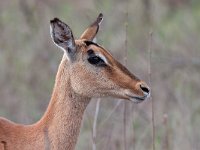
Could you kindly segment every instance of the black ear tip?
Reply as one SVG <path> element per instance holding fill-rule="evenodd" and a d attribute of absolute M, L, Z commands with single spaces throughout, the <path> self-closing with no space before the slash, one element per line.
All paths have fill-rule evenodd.
<path fill-rule="evenodd" d="M 98 16 L 97 21 L 98 24 L 100 24 L 103 19 L 103 14 L 101 12 Z"/>
<path fill-rule="evenodd" d="M 60 19 L 56 18 L 55 18 L 51 20 L 50 19 L 50 23 L 60 22 Z"/>
<path fill-rule="evenodd" d="M 103 14 L 101 12 L 98 17 L 99 19 L 103 19 Z"/>

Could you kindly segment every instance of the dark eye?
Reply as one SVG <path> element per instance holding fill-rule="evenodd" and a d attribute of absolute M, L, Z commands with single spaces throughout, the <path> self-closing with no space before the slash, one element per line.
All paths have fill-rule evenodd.
<path fill-rule="evenodd" d="M 96 56 L 93 56 L 88 58 L 88 62 L 93 65 L 103 66 L 107 65 L 105 63 L 100 57 Z"/>

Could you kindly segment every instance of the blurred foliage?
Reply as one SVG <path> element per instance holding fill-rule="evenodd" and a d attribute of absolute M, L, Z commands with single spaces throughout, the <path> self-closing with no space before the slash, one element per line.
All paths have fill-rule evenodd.
<path fill-rule="evenodd" d="M 149 32 L 153 30 L 152 67 L 152 89 L 155 106 L 156 149 L 171 150 L 200 150 L 200 132 L 199 128 L 200 124 L 200 79 L 200 1 L 196 0 L 137 0 L 133 1 L 107 0 L 66 1 L 62 0 L 22 0 L 8 1 L 0 0 L 0 100 L 0 115 L 19 123 L 29 124 L 38 120 L 44 112 L 48 104 L 54 84 L 54 80 L 58 65 L 63 53 L 54 46 L 50 38 L 49 31 L 49 20 L 55 17 L 59 17 L 69 24 L 77 38 L 101 11 L 105 15 L 98 37 L 98 43 L 102 45 L 112 53 L 114 57 L 123 62 L 125 37 L 126 7 L 128 2 L 128 68 L 135 74 L 148 82 L 148 48 Z M 113 110 L 118 100 L 105 99 L 101 101 L 100 112 L 98 119 L 97 132 L 97 149 L 106 150 L 123 150 L 123 108 L 121 104 L 116 109 L 109 119 L 105 120 Z M 151 109 L 150 100 L 138 105 L 130 104 L 126 111 L 128 111 L 127 118 L 130 118 L 127 124 L 128 132 L 127 144 L 129 149 L 141 150 L 150 149 L 151 145 L 152 132 L 151 123 Z M 94 99 L 86 110 L 78 143 L 76 149 L 79 150 L 92 150 L 92 138 L 91 133 L 96 101 Z M 164 115 L 168 115 L 167 120 L 163 121 Z"/>

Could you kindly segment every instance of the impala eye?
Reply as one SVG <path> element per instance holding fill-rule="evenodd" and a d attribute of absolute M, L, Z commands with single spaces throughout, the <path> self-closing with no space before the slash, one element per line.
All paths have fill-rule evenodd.
<path fill-rule="evenodd" d="M 89 54 L 88 61 L 89 63 L 93 65 L 100 66 L 106 66 L 106 64 L 103 59 L 102 59 L 98 56 L 95 55 L 94 51 L 90 49 L 89 51 L 88 49 L 88 56 Z"/>
<path fill-rule="evenodd" d="M 98 65 L 103 64 L 105 64 L 103 60 L 99 57 L 97 56 L 92 56 L 94 57 L 89 57 L 88 60 L 90 64 Z"/>

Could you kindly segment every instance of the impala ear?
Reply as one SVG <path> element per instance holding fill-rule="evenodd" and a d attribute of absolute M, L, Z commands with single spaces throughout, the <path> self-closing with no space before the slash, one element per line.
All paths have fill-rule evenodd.
<path fill-rule="evenodd" d="M 100 13 L 97 18 L 84 32 L 81 36 L 80 39 L 85 39 L 91 41 L 94 39 L 99 29 L 99 26 L 103 19 L 103 15 L 104 14 Z"/>
<path fill-rule="evenodd" d="M 54 19 L 50 21 L 50 31 L 52 39 L 55 44 L 56 45 L 66 52 L 67 55 L 69 60 L 73 60 L 75 57 L 76 52 L 76 48 L 74 38 L 71 30 L 69 26 L 57 18 L 54 18 Z"/>

